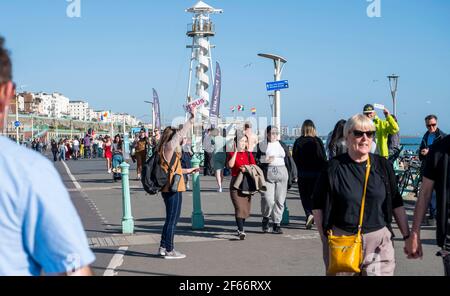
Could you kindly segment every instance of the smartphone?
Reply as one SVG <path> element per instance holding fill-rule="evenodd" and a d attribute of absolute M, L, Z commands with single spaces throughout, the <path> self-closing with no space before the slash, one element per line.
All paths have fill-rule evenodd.
<path fill-rule="evenodd" d="M 177 192 L 178 190 L 179 183 L 181 179 L 181 175 L 179 174 L 175 174 L 173 177 L 172 184 L 170 190 L 172 192 Z"/>

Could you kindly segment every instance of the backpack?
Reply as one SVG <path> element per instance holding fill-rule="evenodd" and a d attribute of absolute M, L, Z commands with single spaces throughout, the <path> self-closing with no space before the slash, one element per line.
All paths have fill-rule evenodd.
<path fill-rule="evenodd" d="M 166 172 L 160 164 L 162 160 L 167 163 L 158 153 L 154 153 L 145 163 L 142 170 L 141 179 L 142 184 L 144 189 L 147 193 L 151 195 L 155 195 L 162 190 L 163 187 L 168 183 L 169 179 L 169 174 L 176 160 L 176 154 L 174 153 L 169 166 L 169 172 Z"/>

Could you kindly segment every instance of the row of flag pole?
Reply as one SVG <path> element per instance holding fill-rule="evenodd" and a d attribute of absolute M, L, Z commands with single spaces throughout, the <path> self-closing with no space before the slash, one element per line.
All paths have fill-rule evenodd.
<path fill-rule="evenodd" d="M 238 112 L 244 112 L 245 110 L 245 106 L 243 105 L 238 105 L 236 106 L 232 106 L 231 108 L 231 112 L 234 113 L 237 111 Z M 256 115 L 257 111 L 257 109 L 255 108 L 251 108 L 251 111 L 252 115 Z"/>

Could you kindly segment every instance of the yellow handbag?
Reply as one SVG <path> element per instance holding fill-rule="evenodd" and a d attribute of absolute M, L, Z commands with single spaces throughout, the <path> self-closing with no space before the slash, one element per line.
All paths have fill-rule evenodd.
<path fill-rule="evenodd" d="M 335 275 L 338 273 L 361 273 L 361 266 L 363 259 L 363 254 L 362 237 L 361 233 L 364 215 L 365 204 L 367 188 L 371 165 L 369 156 L 367 164 L 364 188 L 360 213 L 360 218 L 358 228 L 358 232 L 356 235 L 348 236 L 334 236 L 331 229 L 328 233 L 329 257 L 328 275 Z"/>

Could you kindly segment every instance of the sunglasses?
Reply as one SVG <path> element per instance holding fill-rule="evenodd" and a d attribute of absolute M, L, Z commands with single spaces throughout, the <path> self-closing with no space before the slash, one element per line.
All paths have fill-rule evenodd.
<path fill-rule="evenodd" d="M 427 126 L 428 128 L 435 127 L 438 125 L 436 124 L 428 124 Z"/>
<path fill-rule="evenodd" d="M 352 132 L 355 138 L 362 138 L 364 135 L 364 133 L 367 137 L 372 139 L 374 137 L 375 133 L 374 131 L 369 131 L 365 132 L 357 130 L 355 130 Z"/>

